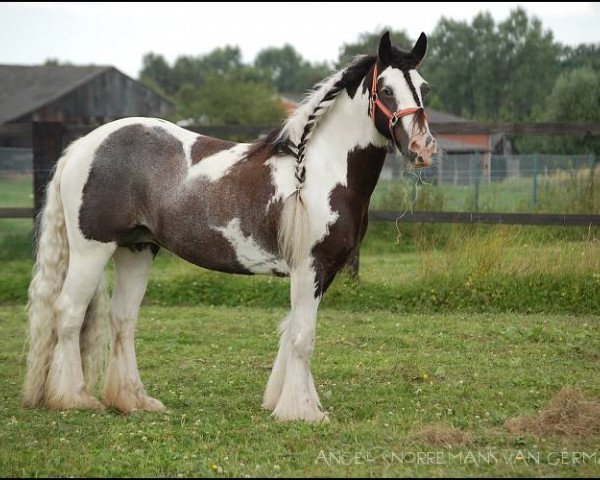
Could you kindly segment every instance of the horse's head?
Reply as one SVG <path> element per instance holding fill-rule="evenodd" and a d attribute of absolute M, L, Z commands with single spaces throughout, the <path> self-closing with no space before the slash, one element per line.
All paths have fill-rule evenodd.
<path fill-rule="evenodd" d="M 431 165 L 432 157 L 437 151 L 436 142 L 430 132 L 427 118 L 424 108 L 423 99 L 428 85 L 416 70 L 425 56 L 427 48 L 427 37 L 423 32 L 410 52 L 405 52 L 391 45 L 388 31 L 381 38 L 377 60 L 370 75 L 371 105 L 370 113 L 379 132 L 393 141 L 414 166 L 425 167 Z"/>

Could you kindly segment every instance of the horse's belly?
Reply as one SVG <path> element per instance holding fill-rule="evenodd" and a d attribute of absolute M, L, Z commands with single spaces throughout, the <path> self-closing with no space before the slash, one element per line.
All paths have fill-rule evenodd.
<path fill-rule="evenodd" d="M 264 274 L 282 276 L 289 274 L 287 265 L 272 249 L 265 247 L 263 239 L 256 238 L 250 233 L 243 233 L 238 217 L 233 219 L 223 226 L 207 226 L 200 223 L 194 225 L 183 223 L 178 230 L 177 235 L 168 234 L 163 236 L 160 232 L 156 235 L 158 240 L 166 248 L 187 261 L 204 268 L 228 273 L 249 274 Z"/>

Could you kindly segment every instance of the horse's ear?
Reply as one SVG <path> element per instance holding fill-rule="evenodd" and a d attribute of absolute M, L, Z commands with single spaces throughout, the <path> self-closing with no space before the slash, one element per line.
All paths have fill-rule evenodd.
<path fill-rule="evenodd" d="M 427 37 L 423 31 L 419 37 L 417 41 L 411 51 L 411 53 L 415 56 L 418 61 L 417 66 L 421 63 L 426 54 L 427 50 Z"/>
<path fill-rule="evenodd" d="M 386 31 L 382 36 L 380 40 L 379 48 L 378 53 L 380 59 L 385 63 L 389 63 L 389 60 L 392 54 L 392 48 L 389 31 Z"/>

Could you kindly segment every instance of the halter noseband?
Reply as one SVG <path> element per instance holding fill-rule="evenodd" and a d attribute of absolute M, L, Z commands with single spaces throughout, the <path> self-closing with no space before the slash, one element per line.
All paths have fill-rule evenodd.
<path fill-rule="evenodd" d="M 423 107 L 411 107 L 393 112 L 388 109 L 378 97 L 377 88 L 378 71 L 377 64 L 375 62 L 373 73 L 373 78 L 370 102 L 371 106 L 371 115 L 375 124 L 375 110 L 377 106 L 381 111 L 389 120 L 389 128 L 392 135 L 392 139 L 394 139 L 394 128 L 402 117 L 413 114 L 422 109 L 425 114 Z"/>

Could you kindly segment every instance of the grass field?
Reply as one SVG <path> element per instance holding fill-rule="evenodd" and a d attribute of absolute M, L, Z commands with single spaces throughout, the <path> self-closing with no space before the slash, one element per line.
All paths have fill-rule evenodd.
<path fill-rule="evenodd" d="M 19 207 L 33 207 L 33 180 L 31 175 L 23 174 L 16 174 L 9 176 L 4 176 L 0 175 L 0 208 Z"/>
<path fill-rule="evenodd" d="M 600 379 L 597 370 L 600 354 L 600 230 L 584 229 L 410 225 L 372 224 L 361 252 L 360 281 L 340 275 L 324 299 L 319 318 L 313 372 L 324 407 L 331 413 L 329 425 L 277 424 L 259 405 L 277 347 L 277 326 L 288 308 L 287 279 L 236 276 L 204 271 L 163 252 L 157 257 L 139 323 L 137 343 L 140 372 L 150 394 L 164 401 L 168 413 L 121 416 L 112 412 L 53 412 L 23 409 L 18 401 L 25 370 L 25 302 L 31 267 L 31 222 L 24 220 L 1 220 L 0 225 L 0 445 L 0 476 L 527 476 L 596 476 L 600 474 L 600 429 L 577 436 L 516 433 L 506 425 L 511 418 L 538 415 L 563 387 L 573 386 L 592 399 L 600 398 Z"/>
<path fill-rule="evenodd" d="M 0 471 L 3 476 L 296 476 L 374 476 L 539 475 L 592 476 L 600 473 L 600 459 L 556 464 L 558 454 L 597 453 L 598 438 L 540 437 L 510 434 L 504 425 L 507 419 L 522 415 L 535 415 L 563 385 L 575 385 L 594 397 L 600 395 L 600 379 L 597 374 L 600 345 L 600 323 L 596 316 L 496 314 L 397 315 L 383 310 L 360 314 L 323 309 L 320 319 L 313 367 L 318 389 L 332 420 L 328 425 L 277 424 L 258 406 L 276 348 L 276 327 L 285 310 L 279 309 L 212 307 L 144 307 L 137 337 L 139 366 L 149 392 L 163 400 L 169 411 L 164 414 L 135 414 L 126 418 L 114 413 L 28 411 L 18 405 L 18 392 L 24 373 L 22 341 L 25 321 L 22 307 L 0 307 L 3 343 L 0 382 L 2 389 L 0 444 Z M 430 426 L 454 426 L 466 435 L 453 447 L 420 440 L 419 432 Z M 414 461 L 417 452 L 435 453 L 436 461 Z"/>

